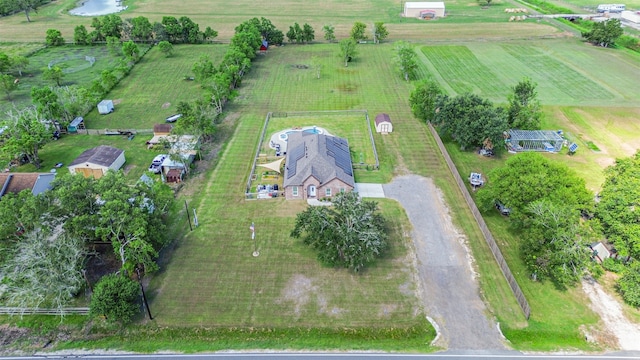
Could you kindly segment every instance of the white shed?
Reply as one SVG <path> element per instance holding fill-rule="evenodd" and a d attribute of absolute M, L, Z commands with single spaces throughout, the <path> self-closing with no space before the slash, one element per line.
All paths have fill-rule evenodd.
<path fill-rule="evenodd" d="M 404 8 L 404 17 L 410 17 L 424 19 L 431 19 L 445 16 L 445 6 L 444 2 L 406 2 Z"/>
<path fill-rule="evenodd" d="M 387 134 L 392 132 L 393 131 L 393 127 L 391 121 L 391 120 L 388 114 L 381 113 L 376 116 L 375 120 L 375 124 L 376 132 L 383 134 Z"/>
<path fill-rule="evenodd" d="M 85 151 L 72 162 L 68 167 L 70 174 L 81 174 L 85 177 L 90 177 L 92 176 L 97 179 L 101 177 L 109 170 L 117 171 L 125 164 L 125 157 L 124 150 L 118 149 L 110 146 L 102 145 Z"/>
<path fill-rule="evenodd" d="M 112 100 L 102 100 L 97 106 L 100 114 L 108 114 L 114 111 L 114 105 Z"/>

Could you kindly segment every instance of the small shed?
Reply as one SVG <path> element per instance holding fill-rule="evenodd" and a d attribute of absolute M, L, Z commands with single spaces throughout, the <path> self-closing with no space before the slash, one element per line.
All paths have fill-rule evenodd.
<path fill-rule="evenodd" d="M 387 134 L 392 132 L 393 131 L 393 127 L 389 115 L 387 114 L 381 113 L 383 114 L 378 114 L 375 119 L 375 124 L 376 132 L 383 134 Z"/>
<path fill-rule="evenodd" d="M 445 16 L 445 6 L 444 2 L 406 2 L 404 6 L 404 17 L 410 17 L 424 19 L 431 19 Z"/>
<path fill-rule="evenodd" d="M 173 125 L 169 123 L 164 123 L 160 124 L 154 124 L 153 129 L 154 136 L 166 136 L 170 134 L 172 129 L 173 129 Z"/>
<path fill-rule="evenodd" d="M 86 177 L 93 177 L 97 179 L 103 176 L 107 171 L 112 170 L 117 171 L 125 164 L 125 155 L 124 150 L 118 149 L 110 146 L 102 145 L 85 151 L 72 162 L 68 167 L 70 174 L 80 174 Z"/>
<path fill-rule="evenodd" d="M 83 117 L 76 117 L 67 127 L 68 134 L 69 133 L 75 133 L 79 130 L 85 129 Z"/>
<path fill-rule="evenodd" d="M 100 114 L 108 114 L 114 111 L 114 105 L 112 100 L 102 100 L 97 106 Z"/>

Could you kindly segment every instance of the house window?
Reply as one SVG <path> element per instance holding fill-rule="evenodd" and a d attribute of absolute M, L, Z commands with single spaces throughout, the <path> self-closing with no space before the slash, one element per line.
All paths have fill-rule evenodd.
<path fill-rule="evenodd" d="M 298 188 L 297 186 L 293 186 L 292 189 L 292 195 L 297 197 L 298 195 Z"/>
<path fill-rule="evenodd" d="M 331 188 L 326 188 L 325 191 L 325 196 L 330 197 L 331 195 Z"/>

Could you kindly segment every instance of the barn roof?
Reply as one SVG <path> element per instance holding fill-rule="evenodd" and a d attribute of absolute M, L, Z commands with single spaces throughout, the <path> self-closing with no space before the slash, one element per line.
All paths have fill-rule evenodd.
<path fill-rule="evenodd" d="M 444 2 L 406 2 L 405 4 L 405 8 L 414 9 L 443 9 L 446 7 L 445 6 Z"/>
<path fill-rule="evenodd" d="M 17 193 L 27 189 L 31 190 L 33 195 L 37 195 L 51 188 L 51 183 L 55 178 L 56 173 L 0 173 L 0 197 L 8 192 Z"/>
<path fill-rule="evenodd" d="M 388 114 L 382 113 L 377 115 L 376 114 L 375 123 L 377 125 L 378 125 L 383 122 L 387 122 L 391 123 L 391 120 Z"/>
<path fill-rule="evenodd" d="M 99 146 L 85 151 L 72 162 L 69 166 L 73 166 L 87 162 L 93 164 L 107 167 L 113 164 L 116 160 L 124 151 L 110 146 L 104 145 Z"/>
<path fill-rule="evenodd" d="M 309 176 L 313 176 L 322 184 L 326 183 L 336 178 L 351 186 L 355 185 L 349 147 L 347 140 L 338 137 L 302 132 L 294 132 L 288 136 L 288 148 L 286 160 L 284 186 L 295 185 L 301 185 Z"/>

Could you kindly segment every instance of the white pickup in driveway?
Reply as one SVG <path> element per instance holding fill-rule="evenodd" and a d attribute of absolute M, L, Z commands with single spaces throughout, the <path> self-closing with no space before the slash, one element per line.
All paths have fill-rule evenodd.
<path fill-rule="evenodd" d="M 382 184 L 366 183 L 355 183 L 355 187 L 354 191 L 358 192 L 359 196 L 365 198 L 385 198 L 385 195 Z"/>

